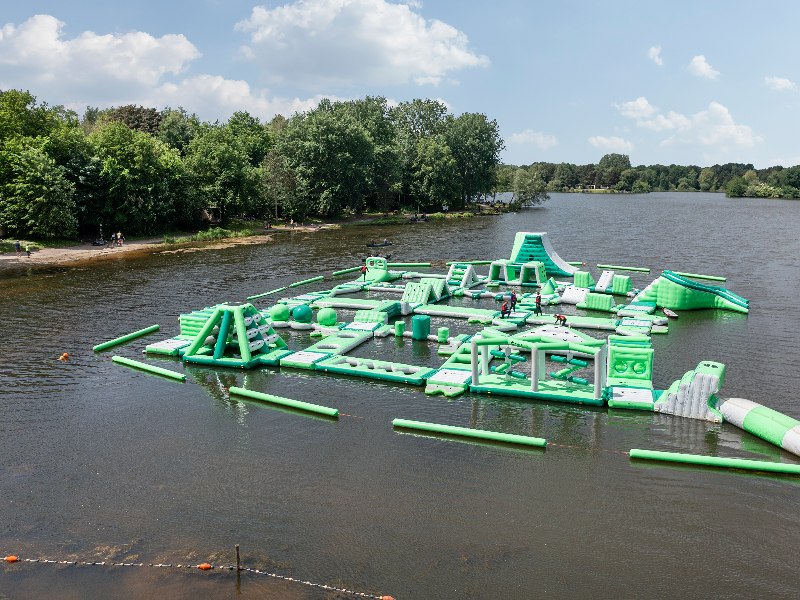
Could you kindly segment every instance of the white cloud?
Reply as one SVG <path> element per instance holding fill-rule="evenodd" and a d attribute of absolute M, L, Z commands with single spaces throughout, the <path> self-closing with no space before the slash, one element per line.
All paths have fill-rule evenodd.
<path fill-rule="evenodd" d="M 661 51 L 661 46 L 654 46 L 649 49 L 648 53 L 648 57 L 659 66 L 663 66 L 663 60 L 660 55 Z"/>
<path fill-rule="evenodd" d="M 713 69 L 708 63 L 704 55 L 698 55 L 693 58 L 688 67 L 689 70 L 693 75 L 706 77 L 710 79 L 714 79 L 721 73 Z"/>
<path fill-rule="evenodd" d="M 546 135 L 539 132 L 535 132 L 531 129 L 527 129 L 523 131 L 524 132 L 512 134 L 509 140 L 509 143 L 514 144 L 534 144 L 543 150 L 545 150 L 558 144 L 558 139 L 554 136 Z"/>
<path fill-rule="evenodd" d="M 778 91 L 787 90 L 797 90 L 797 85 L 789 80 L 785 78 L 775 77 L 765 77 L 765 84 L 774 90 Z"/>
<path fill-rule="evenodd" d="M 762 142 L 763 138 L 754 134 L 752 129 L 745 125 L 737 125 L 726 107 L 716 102 L 711 102 L 708 109 L 697 113 L 688 118 L 671 112 L 669 120 L 677 131 L 669 138 L 660 144 L 664 146 L 679 143 L 706 146 L 715 146 L 721 152 L 727 152 L 730 147 L 747 148 L 752 147 L 758 142 Z"/>
<path fill-rule="evenodd" d="M 633 150 L 633 144 L 619 137 L 610 137 L 608 138 L 600 136 L 588 138 L 589 143 L 600 149 L 612 151 L 629 151 Z"/>
<path fill-rule="evenodd" d="M 265 90 L 254 94 L 247 81 L 226 79 L 220 76 L 201 75 L 196 77 L 185 79 L 178 84 L 166 83 L 152 91 L 151 96 L 143 100 L 144 105 L 159 106 L 182 106 L 190 112 L 197 112 L 202 115 L 218 115 L 222 113 L 229 115 L 236 111 L 246 111 L 267 121 L 278 113 L 288 117 L 297 112 L 303 112 L 316 107 L 323 98 L 329 98 L 333 101 L 345 99 L 336 96 L 319 94 L 306 100 L 276 97 L 268 98 Z"/>
<path fill-rule="evenodd" d="M 487 66 L 491 63 L 485 55 L 478 56 L 469 49 L 467 36 L 450 25 L 434 19 L 427 21 L 414 10 L 420 7 L 419 3 L 394 4 L 384 0 L 299 0 L 271 9 L 264 6 L 254 7 L 250 16 L 236 25 L 237 29 L 250 33 L 249 45 L 241 47 L 242 56 L 256 64 L 269 82 L 308 86 L 352 84 L 358 82 L 374 84 L 399 84 L 414 80 L 420 85 L 430 83 L 436 85 L 449 73 L 467 67 Z"/>
<path fill-rule="evenodd" d="M 121 84 L 154 86 L 167 73 L 177 74 L 185 71 L 192 60 L 201 56 L 199 50 L 182 35 L 170 34 L 157 38 L 143 32 L 100 35 L 87 31 L 72 39 L 65 39 L 62 30 L 65 23 L 49 15 L 36 15 L 17 27 L 7 23 L 0 31 L 0 75 L 4 86 L 31 87 L 31 82 L 47 90 L 49 83 L 64 88 L 108 87 Z"/>
<path fill-rule="evenodd" d="M 620 111 L 623 116 L 631 118 L 644 118 L 652 116 L 658 109 L 658 108 L 650 104 L 645 97 L 640 97 L 633 101 L 613 105 Z"/>
<path fill-rule="evenodd" d="M 685 128 L 690 125 L 690 121 L 683 115 L 670 111 L 666 117 L 663 115 L 658 115 L 654 118 L 650 120 L 641 120 L 637 121 L 637 126 L 658 131 Z"/>

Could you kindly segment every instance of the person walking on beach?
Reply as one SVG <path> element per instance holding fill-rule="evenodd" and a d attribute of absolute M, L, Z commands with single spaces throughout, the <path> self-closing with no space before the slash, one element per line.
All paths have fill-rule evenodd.
<path fill-rule="evenodd" d="M 538 316 L 540 316 L 543 314 L 542 309 L 542 301 L 540 292 L 537 292 L 537 294 L 535 300 L 535 309 L 534 314 Z"/>
<path fill-rule="evenodd" d="M 17 255 L 17 259 L 21 257 L 21 243 L 19 240 L 15 242 L 14 247 Z"/>
<path fill-rule="evenodd" d="M 25 250 L 29 259 L 31 255 L 30 244 L 29 242 L 26 242 L 25 249 Z"/>
<path fill-rule="evenodd" d="M 123 239 L 124 239 L 121 232 L 118 232 L 117 235 L 117 241 L 119 246 L 122 246 L 123 244 Z"/>
<path fill-rule="evenodd" d="M 111 240 L 111 246 L 117 245 L 116 244 L 116 234 L 114 233 L 112 233 Z"/>

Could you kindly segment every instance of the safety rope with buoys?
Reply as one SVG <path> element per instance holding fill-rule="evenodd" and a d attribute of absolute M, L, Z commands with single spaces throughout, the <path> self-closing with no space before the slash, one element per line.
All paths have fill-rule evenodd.
<path fill-rule="evenodd" d="M 236 571 L 238 566 L 215 566 L 208 563 L 202 563 L 197 565 L 185 564 L 156 564 L 111 562 L 35 559 L 26 559 L 15 556 L 8 556 L 3 559 L 9 563 L 24 562 L 31 563 L 77 565 L 84 566 L 117 566 L 140 567 L 171 568 L 195 568 L 206 571 L 214 569 Z M 238 567 L 238 571 L 264 575 L 283 580 L 318 588 L 342 593 L 354 596 L 382 600 L 394 600 L 392 596 L 371 594 L 325 584 L 319 584 L 308 581 L 281 575 L 254 568 Z"/>

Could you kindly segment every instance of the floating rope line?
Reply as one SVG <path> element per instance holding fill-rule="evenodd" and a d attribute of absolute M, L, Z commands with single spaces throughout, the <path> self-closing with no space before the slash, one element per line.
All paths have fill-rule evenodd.
<path fill-rule="evenodd" d="M 628 455 L 630 453 L 626 451 L 611 450 L 596 448 L 590 448 L 573 446 L 569 445 L 559 444 L 548 442 L 546 446 L 551 446 L 564 447 L 584 450 L 615 453 L 620 453 Z"/>
<path fill-rule="evenodd" d="M 236 566 L 217 566 L 205 563 L 195 565 L 187 564 L 155 564 L 96 561 L 58 560 L 20 558 L 16 556 L 8 556 L 3 559 L 8 563 L 26 562 L 31 563 L 91 566 L 145 567 L 164 568 L 177 568 L 198 569 L 206 571 L 215 569 L 233 571 L 237 570 Z M 319 584 L 308 581 L 281 575 L 254 568 L 238 567 L 238 571 L 253 573 L 300 584 L 343 593 L 353 596 L 383 600 L 394 600 L 391 596 L 370 594 L 324 584 Z"/>

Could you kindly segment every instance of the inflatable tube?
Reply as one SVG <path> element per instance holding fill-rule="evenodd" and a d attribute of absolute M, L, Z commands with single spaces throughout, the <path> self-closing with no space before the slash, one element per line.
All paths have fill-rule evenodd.
<path fill-rule="evenodd" d="M 539 447 L 546 447 L 547 443 L 545 439 L 491 431 L 481 430 L 452 426 L 421 422 L 402 419 L 393 419 L 393 426 L 399 428 L 412 429 L 457 436 L 483 439 L 498 442 L 517 444 Z"/>
<path fill-rule="evenodd" d="M 324 276 L 319 276 L 317 277 L 316 277 L 301 281 L 290 284 L 288 287 L 291 288 L 306 284 L 311 283 L 318 281 L 324 280 Z"/>
<path fill-rule="evenodd" d="M 454 264 L 480 265 L 487 265 L 492 263 L 493 261 L 478 260 L 476 261 L 454 261 L 445 263 L 447 266 L 451 266 Z"/>
<path fill-rule="evenodd" d="M 724 420 L 754 435 L 772 443 L 800 457 L 800 421 L 746 399 L 738 398 L 730 398 L 720 402 L 717 407 Z"/>
<path fill-rule="evenodd" d="M 332 276 L 334 276 L 346 274 L 351 272 L 358 271 L 363 267 L 360 266 L 356 266 L 358 267 L 353 267 L 351 268 L 338 271 L 332 273 Z"/>
<path fill-rule="evenodd" d="M 253 296 L 247 298 L 247 300 L 251 300 L 259 298 L 273 294 L 282 291 L 286 290 L 288 288 L 285 286 L 283 287 L 260 294 Z"/>
<path fill-rule="evenodd" d="M 147 334 L 159 330 L 159 325 L 156 324 L 151 326 L 115 339 L 99 344 L 93 347 L 94 352 L 98 352 L 114 346 Z"/>
<path fill-rule="evenodd" d="M 800 465 L 730 458 L 711 457 L 706 456 L 667 452 L 631 449 L 630 458 L 654 460 L 683 463 L 726 468 L 754 470 L 800 475 Z"/>
<path fill-rule="evenodd" d="M 631 267 L 612 265 L 604 265 L 598 264 L 597 267 L 598 268 L 616 270 L 634 271 L 639 272 L 644 272 L 648 273 L 652 270 L 649 268 L 641 268 Z"/>
<path fill-rule="evenodd" d="M 186 379 L 186 375 L 162 368 L 123 357 L 114 355 L 112 359 L 113 362 L 145 371 L 175 379 L 184 382 Z"/>
<path fill-rule="evenodd" d="M 725 277 L 712 276 L 697 274 L 686 273 L 680 272 L 672 272 L 678 275 L 684 277 L 700 279 L 712 280 L 717 281 L 726 281 Z"/>
<path fill-rule="evenodd" d="M 412 267 L 416 268 L 431 267 L 431 263 L 387 263 L 387 267 Z"/>
<path fill-rule="evenodd" d="M 230 393 L 284 406 L 325 415 L 331 417 L 338 417 L 339 412 L 338 409 L 331 408 L 286 398 L 252 391 L 233 386 L 229 389 Z"/>

